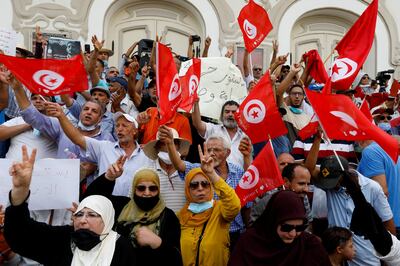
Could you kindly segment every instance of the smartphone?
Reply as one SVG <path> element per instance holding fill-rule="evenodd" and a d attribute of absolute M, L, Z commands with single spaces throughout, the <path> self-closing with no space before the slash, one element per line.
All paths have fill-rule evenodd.
<path fill-rule="evenodd" d="M 90 44 L 86 44 L 85 43 L 84 48 L 85 53 L 90 54 Z"/>

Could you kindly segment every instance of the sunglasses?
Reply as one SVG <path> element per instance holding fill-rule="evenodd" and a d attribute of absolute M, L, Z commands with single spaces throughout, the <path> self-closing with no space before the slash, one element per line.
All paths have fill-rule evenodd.
<path fill-rule="evenodd" d="M 280 231 L 285 232 L 287 233 L 293 231 L 291 230 L 296 230 L 296 232 L 302 232 L 306 229 L 308 225 L 306 224 L 298 225 L 282 224 L 281 225 Z"/>
<path fill-rule="evenodd" d="M 158 187 L 155 185 L 148 186 L 148 187 L 144 185 L 138 185 L 137 187 L 136 185 L 136 190 L 140 192 L 144 192 L 147 188 L 150 192 L 156 192 L 158 191 Z"/>
<path fill-rule="evenodd" d="M 253 71 L 262 71 L 262 68 L 253 68 Z"/>
<path fill-rule="evenodd" d="M 362 79 L 369 79 L 369 77 L 367 76 L 363 76 Z"/>
<path fill-rule="evenodd" d="M 209 188 L 210 186 L 210 182 L 206 181 L 193 181 L 195 182 L 190 182 L 189 186 L 190 188 L 190 189 L 194 190 L 198 188 L 200 185 L 203 188 Z"/>
<path fill-rule="evenodd" d="M 392 116 L 388 115 L 390 116 L 386 116 L 382 115 L 378 118 L 381 120 L 386 120 L 384 119 L 391 120 L 392 118 Z"/>

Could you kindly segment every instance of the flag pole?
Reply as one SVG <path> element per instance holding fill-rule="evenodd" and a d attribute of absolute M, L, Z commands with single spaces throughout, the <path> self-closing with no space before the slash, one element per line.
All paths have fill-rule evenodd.
<path fill-rule="evenodd" d="M 249 58 L 250 70 L 251 78 L 252 76 L 254 81 L 253 70 L 252 57 L 252 53 L 249 53 Z"/>
<path fill-rule="evenodd" d="M 332 150 L 335 156 L 338 161 L 342 171 L 346 171 L 345 170 L 340 159 L 339 158 L 339 157 L 336 151 L 333 146 L 331 141 L 322 124 L 316 112 L 314 110 L 314 113 L 316 117 L 318 120 L 319 125 L 320 125 L 324 135 L 325 135 L 326 139 L 328 143 L 328 145 L 332 147 Z"/>
<path fill-rule="evenodd" d="M 330 57 L 331 59 L 331 57 L 334 53 L 336 49 L 334 48 L 327 57 L 324 61 L 323 64 L 324 62 L 324 66 Z"/>

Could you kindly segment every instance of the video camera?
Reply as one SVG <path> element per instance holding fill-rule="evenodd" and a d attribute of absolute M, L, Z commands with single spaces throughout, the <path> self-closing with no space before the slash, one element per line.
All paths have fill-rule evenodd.
<path fill-rule="evenodd" d="M 147 39 L 143 39 L 139 41 L 138 46 L 139 66 L 140 66 L 139 71 L 140 75 L 141 74 L 141 70 L 143 66 L 147 64 L 149 67 L 150 65 L 150 58 L 154 42 L 153 40 Z M 149 74 L 151 78 L 153 70 L 151 70 Z"/>
<path fill-rule="evenodd" d="M 394 69 L 388 69 L 390 70 L 382 71 L 378 72 L 376 78 L 376 80 L 381 87 L 383 86 L 384 88 L 386 85 L 387 81 L 391 79 L 391 75 L 389 75 L 394 73 Z"/>

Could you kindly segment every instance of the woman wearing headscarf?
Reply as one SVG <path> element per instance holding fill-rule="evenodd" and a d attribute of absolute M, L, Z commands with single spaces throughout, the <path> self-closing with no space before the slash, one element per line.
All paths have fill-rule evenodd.
<path fill-rule="evenodd" d="M 13 186 L 9 194 L 10 205 L 6 210 L 4 232 L 7 241 L 12 249 L 23 256 L 30 258 L 44 265 L 99 265 L 103 266 L 116 265 L 136 265 L 134 251 L 128 239 L 117 234 L 112 228 L 114 221 L 114 210 L 111 202 L 103 196 L 91 196 L 82 201 L 73 215 L 73 226 L 53 226 L 38 222 L 30 218 L 27 200 L 30 194 L 30 183 L 35 159 L 36 149 L 29 158 L 26 146 L 22 146 L 23 162 L 13 164 L 10 168 Z"/>
<path fill-rule="evenodd" d="M 181 244 L 183 265 L 201 265 L 205 266 L 214 265 L 222 266 L 227 264 L 229 256 L 229 226 L 240 210 L 240 201 L 235 192 L 223 179 L 216 174 L 213 165 L 213 160 L 205 148 L 204 155 L 199 145 L 199 153 L 201 161 L 201 168 L 194 168 L 185 176 L 185 191 L 187 202 L 178 215 L 181 226 Z M 218 196 L 220 200 L 213 200 L 214 191 Z"/>
<path fill-rule="evenodd" d="M 263 214 L 256 222 L 253 227 L 247 230 L 240 238 L 230 258 L 228 266 L 234 266 L 238 265 L 243 266 L 249 265 L 254 266 L 260 265 L 265 266 L 305 266 L 331 266 L 328 255 L 324 249 L 320 240 L 315 236 L 304 231 L 307 228 L 305 210 L 303 202 L 299 195 L 291 191 L 281 191 L 274 194 L 271 198 Z"/>
<path fill-rule="evenodd" d="M 118 217 L 115 230 L 120 234 L 129 238 L 136 251 L 138 265 L 161 265 L 166 263 L 172 266 L 178 266 L 182 265 L 182 260 L 180 252 L 180 225 L 178 219 L 173 211 L 165 206 L 164 200 L 160 197 L 160 181 L 158 175 L 154 170 L 144 168 L 137 171 L 134 176 L 129 197 L 117 196 L 112 196 L 112 192 L 115 184 L 115 179 L 121 175 L 123 170 L 123 164 L 127 157 L 120 157 L 117 162 L 111 165 L 105 174 L 97 178 L 88 188 L 86 193 L 87 195 L 100 194 L 107 197 L 112 201 Z"/>

